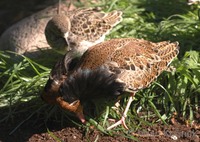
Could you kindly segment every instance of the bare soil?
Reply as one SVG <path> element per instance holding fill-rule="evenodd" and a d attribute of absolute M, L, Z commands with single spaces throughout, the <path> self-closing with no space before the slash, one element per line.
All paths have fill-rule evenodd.
<path fill-rule="evenodd" d="M 38 102 L 31 102 L 23 103 L 18 106 L 14 106 L 11 108 L 0 108 L 1 119 L 5 117 L 4 115 L 6 111 L 10 118 L 0 122 L 0 142 L 38 142 L 36 141 L 44 142 L 52 142 L 61 140 L 65 142 L 84 142 L 93 141 L 97 140 L 103 142 L 111 141 L 112 142 L 117 142 L 134 141 L 130 139 L 119 133 L 115 135 L 111 136 L 102 133 L 95 129 L 88 131 L 79 126 L 73 125 L 71 121 L 67 120 L 65 124 L 61 124 L 59 120 L 63 118 L 51 118 L 47 121 L 44 120 L 46 114 L 44 109 L 36 112 L 37 113 L 32 113 L 36 110 L 27 109 L 34 103 Z M 200 142 L 200 128 L 194 126 L 199 126 L 199 123 L 193 126 L 187 126 L 184 121 L 175 118 L 172 124 L 168 125 L 158 124 L 151 127 L 147 126 L 143 126 L 142 130 L 134 132 L 127 130 L 127 133 L 129 133 L 136 137 L 138 141 L 145 142 L 160 142 L 158 141 L 167 142 L 175 141 L 184 142 Z M 46 0 L 0 0 L 0 35 L 7 28 L 21 19 L 35 12 L 55 3 L 54 1 Z M 43 103 L 39 100 L 38 106 L 43 105 Z M 200 119 L 200 115 L 199 111 L 196 117 Z M 10 109 L 14 110 L 15 113 L 11 113 Z M 46 132 L 48 128 L 50 132 Z M 56 138 L 56 137 L 60 139 L 58 140 Z"/>
<path fill-rule="evenodd" d="M 200 142 L 200 130 L 199 123 L 192 126 L 186 125 L 181 119 L 177 117 L 171 120 L 171 124 L 165 125 L 159 123 L 155 125 L 151 126 L 142 126 L 142 129 L 135 131 L 127 130 L 127 134 L 130 134 L 136 138 L 133 140 L 126 137 L 123 133 L 117 132 L 111 136 L 105 134 L 101 132 L 94 128 L 88 131 L 84 127 L 78 126 L 72 123 L 68 118 L 64 117 L 64 122 L 65 123 L 61 124 L 63 118 L 62 114 L 64 113 L 57 107 L 52 107 L 50 104 L 45 107 L 41 107 L 45 103 L 40 100 L 36 99 L 29 102 L 22 103 L 18 105 L 11 107 L 4 107 L 0 108 L 1 119 L 5 118 L 4 113 L 10 111 L 10 115 L 8 119 L 0 123 L 0 141 L 5 142 L 38 142 L 36 141 L 45 142 L 52 142 L 56 141 L 71 142 L 92 142 L 96 140 L 103 142 L 109 142 L 107 141 L 116 142 L 138 141 L 143 142 L 160 142 L 158 141 L 167 142 L 171 142 L 175 141 L 184 142 Z M 52 116 L 47 120 L 45 120 L 47 114 L 45 111 L 51 112 L 47 109 L 53 109 L 57 112 L 57 117 Z M 38 106 L 38 111 L 33 108 L 32 107 L 34 105 Z M 79 123 L 76 119 L 70 116 L 70 119 L 72 119 Z M 199 111 L 196 115 L 200 116 Z M 40 107 L 43 109 L 39 109 Z"/>

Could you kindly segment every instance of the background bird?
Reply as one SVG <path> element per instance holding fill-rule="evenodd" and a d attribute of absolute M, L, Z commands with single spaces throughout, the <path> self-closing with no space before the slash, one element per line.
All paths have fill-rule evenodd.
<path fill-rule="evenodd" d="M 64 109 L 75 113 L 84 124 L 85 120 L 83 110 L 83 105 L 85 101 L 92 100 L 99 100 L 101 97 L 106 99 L 111 97 L 116 99 L 125 92 L 130 93 L 130 97 L 121 119 L 117 122 L 108 128 L 108 130 L 121 124 L 126 128 L 125 119 L 129 108 L 135 94 L 138 90 L 143 89 L 147 87 L 159 76 L 161 72 L 168 69 L 170 63 L 177 55 L 179 51 L 178 42 L 171 43 L 166 41 L 155 43 L 141 39 L 127 38 L 123 38 L 121 39 L 113 39 L 93 46 L 86 51 L 81 58 L 72 71 L 67 75 L 67 79 L 62 83 L 59 90 L 59 94 L 56 99 L 56 103 Z"/>
<path fill-rule="evenodd" d="M 16 52 L 20 54 L 24 54 L 28 55 L 30 54 L 34 54 L 34 52 L 40 52 L 42 51 L 37 49 L 49 49 L 49 46 L 46 40 L 45 34 L 44 33 L 47 22 L 52 19 L 53 15 L 55 15 L 58 7 L 56 3 L 55 5 L 47 7 L 47 8 L 36 13 L 30 16 L 25 18 L 8 28 L 0 37 L 0 50 L 8 50 Z M 68 9 L 66 5 L 64 4 L 60 4 L 60 13 L 64 14 L 67 10 Z"/>
<path fill-rule="evenodd" d="M 88 9 L 78 9 L 71 11 L 70 11 L 66 14 L 59 14 L 53 17 L 47 24 L 45 30 L 45 34 L 47 41 L 52 48 L 60 50 L 70 50 L 70 49 L 74 50 L 78 53 L 82 54 L 83 53 L 91 46 L 101 42 L 104 41 L 105 37 L 115 25 L 122 21 L 122 12 L 120 11 L 113 11 L 109 13 L 105 13 L 96 11 L 95 9 L 90 8 Z"/>

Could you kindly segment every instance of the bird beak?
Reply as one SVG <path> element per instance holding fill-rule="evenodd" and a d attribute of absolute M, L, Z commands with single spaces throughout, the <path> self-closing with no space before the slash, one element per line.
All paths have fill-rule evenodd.
<path fill-rule="evenodd" d="M 75 113 L 76 115 L 82 123 L 85 123 L 86 122 L 83 112 L 83 108 L 81 104 L 80 105 L 80 101 L 79 100 L 79 104 L 77 109 Z"/>
<path fill-rule="evenodd" d="M 69 105 L 72 106 L 75 108 L 77 109 L 74 111 L 74 112 L 81 122 L 84 123 L 86 122 L 83 112 L 83 108 L 80 102 L 80 100 L 77 100 L 73 102 Z"/>
<path fill-rule="evenodd" d="M 70 32 L 66 32 L 64 35 L 64 38 L 67 43 L 68 46 L 67 51 L 71 51 L 70 43 L 68 39 L 69 33 Z"/>
<path fill-rule="evenodd" d="M 77 100 L 71 103 L 70 104 L 62 99 L 62 97 L 57 97 L 56 100 L 59 106 L 64 109 L 69 111 L 74 112 L 81 122 L 84 123 L 86 122 L 83 112 L 83 108 L 80 102 L 80 100 Z"/>
<path fill-rule="evenodd" d="M 64 33 L 64 37 L 67 41 L 69 34 L 69 32 L 65 32 L 67 33 Z"/>

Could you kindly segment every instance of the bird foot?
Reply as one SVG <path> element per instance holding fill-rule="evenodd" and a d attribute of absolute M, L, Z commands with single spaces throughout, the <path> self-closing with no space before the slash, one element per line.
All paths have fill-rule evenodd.
<path fill-rule="evenodd" d="M 125 123 L 125 117 L 123 115 L 122 118 L 117 122 L 107 128 L 107 130 L 110 130 L 119 125 L 124 125 L 122 126 L 126 129 L 128 129 L 128 128 Z"/>

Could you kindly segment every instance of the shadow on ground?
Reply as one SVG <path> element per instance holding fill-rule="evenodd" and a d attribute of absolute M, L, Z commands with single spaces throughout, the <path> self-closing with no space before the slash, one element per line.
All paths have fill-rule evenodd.
<path fill-rule="evenodd" d="M 61 109 L 56 106 L 47 105 L 42 101 L 38 98 L 27 102 L 22 102 L 14 105 L 10 107 L 1 107 L 0 110 L 1 117 L 0 130 L 0 141 L 5 142 L 19 141 L 20 142 L 24 141 L 24 142 L 29 140 L 34 134 L 36 134 L 40 135 L 47 132 L 47 128 L 50 131 L 59 131 L 63 129 L 63 128 L 75 126 L 72 122 L 62 115 L 65 115 L 63 114 Z M 72 117 L 71 119 L 76 119 Z M 51 110 L 53 111 L 48 111 Z"/>

